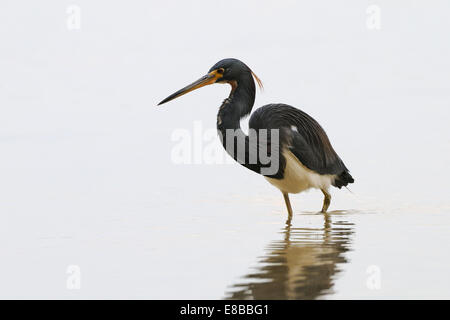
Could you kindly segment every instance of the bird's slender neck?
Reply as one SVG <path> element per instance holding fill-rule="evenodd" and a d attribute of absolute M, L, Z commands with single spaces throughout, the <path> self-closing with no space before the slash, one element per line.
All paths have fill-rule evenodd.
<path fill-rule="evenodd" d="M 240 120 L 251 112 L 255 99 L 255 84 L 252 76 L 250 72 L 244 74 L 237 80 L 231 81 L 229 82 L 232 88 L 228 98 L 224 100 L 219 110 L 217 118 L 217 128 L 220 132 L 224 132 L 227 129 L 240 129 Z"/>
<path fill-rule="evenodd" d="M 281 148 L 271 146 L 273 141 L 277 141 L 277 147 L 279 144 L 278 134 L 276 140 L 268 133 L 261 136 L 258 131 L 258 137 L 255 136 L 255 131 L 250 132 L 254 128 L 249 129 L 250 137 L 244 133 L 240 126 L 240 120 L 251 112 L 255 98 L 255 83 L 250 71 L 248 74 L 244 74 L 237 82 L 230 82 L 232 89 L 228 98 L 224 101 L 219 110 L 217 118 L 217 127 L 220 139 L 223 146 L 229 155 L 233 157 L 237 162 L 249 169 L 259 174 L 270 177 L 281 178 L 281 173 L 284 167 L 279 151 Z M 274 152 L 271 150 L 279 150 Z"/>
<path fill-rule="evenodd" d="M 230 82 L 232 89 L 228 98 L 224 100 L 219 110 L 217 118 L 217 127 L 220 139 L 225 150 L 238 162 L 249 169 L 260 174 L 261 162 L 249 162 L 250 156 L 250 147 L 249 138 L 242 130 L 240 126 L 240 120 L 251 112 L 255 98 L 255 84 L 250 71 L 247 76 L 245 73 L 239 80 Z"/>

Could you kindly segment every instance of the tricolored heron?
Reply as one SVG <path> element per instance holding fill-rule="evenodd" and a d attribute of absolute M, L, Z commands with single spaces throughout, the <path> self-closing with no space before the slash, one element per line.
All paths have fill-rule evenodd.
<path fill-rule="evenodd" d="M 298 193 L 313 188 L 320 189 L 324 195 L 322 212 L 326 213 L 331 201 L 329 191 L 330 185 L 339 188 L 355 182 L 343 162 L 334 150 L 323 128 L 311 116 L 300 110 L 285 104 L 269 104 L 259 108 L 253 113 L 249 121 L 249 131 L 255 132 L 253 140 L 251 134 L 247 135 L 241 130 L 240 120 L 251 113 L 255 98 L 255 80 L 262 86 L 261 82 L 248 66 L 239 60 L 235 59 L 224 59 L 215 64 L 204 76 L 161 101 L 158 106 L 203 86 L 215 83 L 227 83 L 231 85 L 231 91 L 220 107 L 217 118 L 217 129 L 223 145 L 227 152 L 238 162 L 249 169 L 263 175 L 268 181 L 282 192 L 285 201 L 289 216 L 292 216 L 292 209 L 289 198 L 289 193 Z M 259 153 L 264 149 L 271 157 L 269 161 Z M 269 172 L 274 162 L 277 161 L 276 171 Z M 243 150 L 242 155 L 238 154 L 237 150 Z M 230 139 L 230 131 L 233 134 Z M 264 132 L 265 136 L 260 134 Z"/>

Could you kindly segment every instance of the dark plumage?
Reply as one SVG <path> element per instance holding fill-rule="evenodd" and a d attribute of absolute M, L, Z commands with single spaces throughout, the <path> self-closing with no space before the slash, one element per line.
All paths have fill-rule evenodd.
<path fill-rule="evenodd" d="M 325 132 L 318 122 L 301 110 L 285 104 L 269 104 L 257 109 L 252 115 L 249 122 L 249 127 L 254 129 L 267 128 L 285 128 L 280 133 L 285 136 L 281 137 L 281 141 L 286 141 L 286 146 L 300 161 L 304 165 L 309 169 L 323 175 L 336 175 L 338 178 L 334 181 L 333 185 L 340 188 L 354 182 L 348 170 L 333 148 Z M 292 130 L 293 126 L 297 130 Z"/>
<path fill-rule="evenodd" d="M 255 98 L 255 79 L 261 87 L 261 82 L 247 65 L 236 59 L 224 59 L 215 64 L 205 76 L 163 100 L 160 104 L 167 102 L 184 94 L 208 84 L 217 83 L 228 83 L 232 87 L 229 97 L 225 99 L 219 109 L 217 120 L 217 128 L 222 143 L 226 151 L 238 162 L 249 169 L 265 176 L 269 182 L 282 191 L 290 216 L 292 212 L 288 193 L 297 193 L 310 188 L 316 188 L 321 189 L 325 196 L 322 211 L 327 212 L 331 197 L 327 191 L 330 185 L 340 188 L 354 182 L 352 177 L 343 162 L 334 150 L 324 130 L 315 120 L 304 112 L 291 106 L 283 104 L 272 104 L 266 105 L 256 110 L 251 117 L 249 123 L 250 132 L 248 137 L 240 128 L 240 120 L 251 112 Z M 276 167 L 275 171 L 268 170 Z"/>

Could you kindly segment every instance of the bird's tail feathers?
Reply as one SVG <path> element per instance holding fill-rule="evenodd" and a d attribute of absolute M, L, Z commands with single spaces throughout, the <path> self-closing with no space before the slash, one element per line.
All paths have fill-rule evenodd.
<path fill-rule="evenodd" d="M 353 183 L 354 183 L 354 179 L 350 174 L 348 170 L 344 170 L 342 173 L 337 176 L 336 176 L 335 180 L 333 184 L 334 186 L 340 189 L 341 188 L 344 186 L 345 188 L 348 184 Z"/>

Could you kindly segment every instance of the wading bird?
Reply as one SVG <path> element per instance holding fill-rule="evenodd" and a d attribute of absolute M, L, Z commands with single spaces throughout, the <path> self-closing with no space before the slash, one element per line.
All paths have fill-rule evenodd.
<path fill-rule="evenodd" d="M 217 83 L 227 83 L 231 85 L 231 91 L 220 107 L 217 117 L 217 127 L 220 139 L 225 149 L 234 159 L 247 168 L 264 176 L 268 181 L 282 192 L 289 216 L 293 215 L 288 193 L 298 193 L 313 188 L 320 189 L 324 195 L 322 212 L 326 213 L 331 201 L 329 191 L 330 185 L 339 188 L 355 182 L 343 162 L 334 150 L 325 132 L 316 120 L 304 112 L 286 104 L 269 104 L 259 108 L 251 115 L 249 122 L 249 131 L 256 132 L 254 140 L 250 134 L 246 135 L 240 128 L 240 120 L 251 113 L 254 103 L 256 90 L 255 80 L 261 88 L 263 84 L 247 65 L 236 59 L 224 59 L 215 64 L 206 75 L 189 85 L 181 89 L 160 102 L 160 105 L 206 85 Z M 262 156 L 260 150 L 265 150 L 270 157 Z M 266 136 L 258 134 L 264 131 Z M 276 167 L 275 171 L 269 169 Z M 242 149 L 242 153 L 237 152 Z"/>

